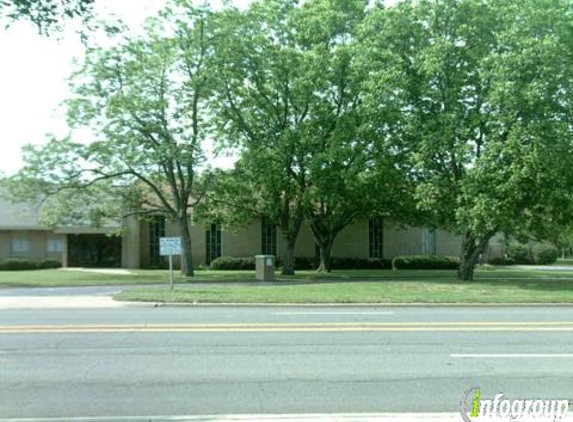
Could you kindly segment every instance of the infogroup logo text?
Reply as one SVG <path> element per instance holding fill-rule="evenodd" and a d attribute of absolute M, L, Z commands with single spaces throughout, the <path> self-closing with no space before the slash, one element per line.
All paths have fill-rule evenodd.
<path fill-rule="evenodd" d="M 563 421 L 567 414 L 571 402 L 567 399 L 507 399 L 503 393 L 497 393 L 493 398 L 489 399 L 483 398 L 481 389 L 478 387 L 467 389 L 462 396 L 460 403 L 460 407 L 462 419 L 466 422 L 481 422 L 494 421 L 523 422 L 527 421 L 546 422 L 558 422 Z"/>

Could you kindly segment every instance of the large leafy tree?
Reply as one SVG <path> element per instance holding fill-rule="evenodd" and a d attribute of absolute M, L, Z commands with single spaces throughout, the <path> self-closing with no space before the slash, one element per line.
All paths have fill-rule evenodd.
<path fill-rule="evenodd" d="M 47 196 L 59 195 L 70 190 L 83 190 L 104 184 L 113 186 L 120 196 L 129 198 L 129 205 L 138 205 L 128 213 L 145 215 L 162 214 L 178 224 L 182 241 L 184 275 L 193 275 L 192 249 L 190 230 L 190 211 L 201 199 L 204 192 L 199 181 L 199 169 L 204 159 L 202 145 L 208 132 L 208 116 L 206 102 L 210 94 L 213 79 L 210 10 L 185 4 L 182 9 L 169 9 L 163 19 L 149 22 L 146 36 L 127 40 L 112 48 L 98 48 L 90 51 L 83 66 L 72 79 L 74 97 L 68 101 L 70 123 L 75 127 L 90 127 L 97 137 L 97 141 L 84 143 L 68 140 L 53 140 L 44 146 L 29 150 L 25 167 L 12 179 L 11 186 L 21 194 L 31 186 L 30 193 L 42 189 Z"/>
<path fill-rule="evenodd" d="M 344 1 L 332 0 L 318 0 L 301 5 L 291 0 L 266 0 L 253 4 L 246 13 L 229 12 L 229 24 L 218 56 L 227 58 L 221 63 L 222 91 L 219 100 L 220 132 L 241 148 L 241 157 L 234 175 L 242 189 L 232 189 L 250 197 L 250 203 L 246 204 L 235 195 L 235 202 L 243 202 L 241 207 L 269 217 L 279 226 L 285 240 L 286 250 L 283 272 L 291 275 L 294 270 L 294 247 L 303 220 L 308 221 L 321 252 L 321 269 L 329 270 L 330 250 L 338 233 L 359 217 L 372 213 L 384 193 L 374 188 L 383 185 L 377 177 L 373 156 L 378 153 L 373 132 L 363 128 L 362 84 L 364 67 L 355 64 L 356 30 L 364 18 L 368 2 L 363 0 Z"/>
<path fill-rule="evenodd" d="M 313 86 L 320 77 L 312 65 L 312 58 L 297 46 L 295 33 L 300 26 L 292 17 L 297 7 L 295 1 L 268 0 L 254 3 L 245 13 L 233 10 L 227 12 L 228 28 L 221 40 L 219 58 L 227 57 L 221 62 L 220 71 L 223 81 L 219 102 L 220 132 L 231 142 L 240 144 L 241 151 L 240 170 L 237 174 L 243 177 L 241 184 L 250 186 L 254 189 L 244 193 L 255 192 L 253 206 L 260 214 L 266 215 L 279 226 L 286 243 L 286 254 L 283 267 L 283 274 L 294 274 L 294 248 L 304 217 L 304 204 L 306 188 L 306 156 L 304 132 L 307 118 L 312 101 Z"/>
<path fill-rule="evenodd" d="M 392 141 L 409 154 L 419 207 L 432 214 L 436 225 L 461 234 L 463 239 L 459 279 L 472 280 L 475 263 L 493 235 L 500 231 L 511 233 L 526 226 L 531 232 L 542 228 L 545 222 L 566 219 L 570 194 L 568 186 L 571 173 L 568 157 L 571 151 L 571 37 L 570 2 L 549 0 L 514 2 L 503 0 L 453 0 L 404 2 L 388 10 L 381 9 L 372 14 L 365 39 L 372 72 L 370 105 L 381 112 L 400 111 Z"/>
<path fill-rule="evenodd" d="M 64 20 L 75 19 L 80 18 L 85 22 L 91 18 L 93 10 L 94 0 L 2 0 L 0 3 L 0 17 L 4 17 L 12 20 L 28 20 L 35 24 L 41 34 L 47 34 L 55 30 L 60 30 Z"/>

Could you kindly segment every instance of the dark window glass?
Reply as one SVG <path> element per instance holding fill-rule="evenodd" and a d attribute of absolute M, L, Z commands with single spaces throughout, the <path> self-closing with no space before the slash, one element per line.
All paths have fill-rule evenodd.
<path fill-rule="evenodd" d="M 211 224 L 206 231 L 206 264 L 210 265 L 211 261 L 221 256 L 221 229 L 219 224 Z"/>
<path fill-rule="evenodd" d="M 276 229 L 276 225 L 271 222 L 269 218 L 263 217 L 261 221 L 261 250 L 262 254 L 272 255 L 276 256 L 277 246 Z"/>
<path fill-rule="evenodd" d="M 75 267 L 97 267 L 110 268 L 121 267 L 121 238 L 116 236 L 109 236 L 101 234 L 70 234 L 68 237 L 68 265 Z"/>
<path fill-rule="evenodd" d="M 369 220 L 369 258 L 383 258 L 383 222 L 382 218 L 373 218 Z"/>
<path fill-rule="evenodd" d="M 165 236 L 165 216 L 156 216 L 148 223 L 149 233 L 149 266 L 159 268 L 164 267 L 166 263 L 165 257 L 160 256 L 159 251 L 160 253 L 160 238 Z"/>

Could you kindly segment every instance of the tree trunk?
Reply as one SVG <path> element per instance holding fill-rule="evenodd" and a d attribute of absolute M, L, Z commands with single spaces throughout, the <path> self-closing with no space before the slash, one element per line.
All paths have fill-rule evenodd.
<path fill-rule="evenodd" d="M 282 270 L 282 275 L 295 275 L 295 260 L 294 256 L 295 244 L 296 240 L 287 239 L 286 251 L 285 253 Z"/>
<path fill-rule="evenodd" d="M 319 265 L 317 269 L 318 272 L 331 272 L 331 252 L 333 241 L 334 240 L 329 238 L 322 241 L 318 242 L 319 252 Z"/>
<path fill-rule="evenodd" d="M 473 281 L 474 277 L 474 269 L 479 257 L 485 250 L 491 237 L 495 234 L 495 230 L 487 233 L 483 238 L 477 239 L 471 232 L 466 232 L 462 237 L 462 250 L 460 258 L 460 265 L 458 269 L 458 280 L 463 281 Z"/>
<path fill-rule="evenodd" d="M 189 216 L 185 213 L 186 214 L 179 218 L 179 226 L 180 230 L 182 247 L 181 264 L 181 269 L 183 276 L 188 277 L 194 277 L 194 268 L 192 254 L 192 243 L 190 231 L 190 227 Z"/>
<path fill-rule="evenodd" d="M 458 280 L 465 281 L 473 281 L 474 273 L 475 266 L 477 258 L 472 260 L 472 255 L 467 256 L 464 254 L 461 259 L 460 264 L 458 271 Z"/>

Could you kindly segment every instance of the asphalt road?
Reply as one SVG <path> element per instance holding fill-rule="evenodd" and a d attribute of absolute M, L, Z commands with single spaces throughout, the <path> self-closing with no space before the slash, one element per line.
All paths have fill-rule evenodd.
<path fill-rule="evenodd" d="M 499 392 L 514 398 L 573 398 L 573 308 L 561 307 L 508 308 L 488 307 L 431 308 L 355 307 L 171 307 L 130 306 L 123 308 L 101 309 L 0 309 L 0 418 L 42 417 L 184 415 L 209 414 L 387 412 L 458 412 L 461 394 L 468 388 L 480 386 L 483 396 L 492 397 Z"/>

